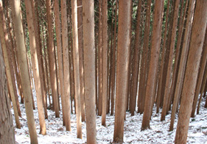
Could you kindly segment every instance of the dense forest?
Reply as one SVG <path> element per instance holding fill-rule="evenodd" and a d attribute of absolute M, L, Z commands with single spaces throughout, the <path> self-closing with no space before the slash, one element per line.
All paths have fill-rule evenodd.
<path fill-rule="evenodd" d="M 127 119 L 141 117 L 140 121 L 134 123 L 140 123 L 139 131 L 144 132 L 153 129 L 150 124 L 155 116 L 162 122 L 169 125 L 167 131 L 175 131 L 174 143 L 183 144 L 188 142 L 188 132 L 191 119 L 199 115 L 199 111 L 206 111 L 207 105 L 207 0 L 77 0 L 0 0 L 0 144 L 15 144 L 15 131 L 26 126 L 31 143 L 37 144 L 40 135 L 48 135 L 48 122 L 54 113 L 54 125 L 61 121 L 63 131 L 71 131 L 67 135 L 73 134 L 73 123 L 75 123 L 76 137 L 80 139 L 86 137 L 87 144 L 99 143 L 98 136 L 97 119 L 101 118 L 101 126 L 108 128 L 109 119 L 113 121 L 113 139 L 104 142 L 123 143 Z M 132 137 L 138 133 L 131 133 Z M 130 141 L 135 143 L 141 140 Z M 207 131 L 202 133 L 207 136 Z M 203 126 L 207 129 L 207 125 Z"/>

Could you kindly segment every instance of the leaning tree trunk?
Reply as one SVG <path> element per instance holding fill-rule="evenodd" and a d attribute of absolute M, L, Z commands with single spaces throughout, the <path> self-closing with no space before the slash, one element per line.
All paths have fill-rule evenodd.
<path fill-rule="evenodd" d="M 40 125 L 40 133 L 44 135 L 46 134 L 46 128 L 44 114 L 44 109 L 43 104 L 41 84 L 39 71 L 38 58 L 37 53 L 36 40 L 35 36 L 34 21 L 31 9 L 32 9 L 32 5 L 31 1 L 25 0 L 25 3 L 27 15 L 27 19 L 29 35 L 30 43 L 30 47 L 32 63 L 33 74 L 34 78 L 36 93 L 37 100 L 38 112 L 39 119 Z"/>
<path fill-rule="evenodd" d="M 196 86 L 196 82 L 198 74 L 199 66 L 200 61 L 202 52 L 203 44 L 205 36 L 206 27 L 207 21 L 207 12 L 206 14 L 207 8 L 207 1 L 205 0 L 198 0 L 200 1 L 196 1 L 196 5 L 194 18 L 193 22 L 191 39 L 189 48 L 189 52 L 186 69 L 184 82 L 182 96 L 181 104 L 179 113 L 179 117 L 177 127 L 175 141 L 178 144 L 187 142 L 187 138 L 189 123 L 192 107 L 194 95 L 194 93 Z"/>
<path fill-rule="evenodd" d="M 21 79 L 23 89 L 23 93 L 25 100 L 25 104 L 27 119 L 29 130 L 30 135 L 31 143 L 38 143 L 36 130 L 35 125 L 33 110 L 32 105 L 32 94 L 30 86 L 30 82 L 29 73 L 27 62 L 26 49 L 24 39 L 23 27 L 20 14 L 21 14 L 20 0 L 11 0 L 10 2 L 12 9 L 12 16 L 14 24 L 14 31 L 16 36 L 17 48 L 17 56 L 19 63 L 20 67 Z"/>
<path fill-rule="evenodd" d="M 1 137 L 0 140 L 0 144 L 15 144 L 15 140 L 13 124 L 12 116 L 10 111 L 10 107 L 7 90 L 7 82 L 6 78 L 5 73 L 4 61 L 3 60 L 1 46 L 0 47 L 0 67 L 1 65 L 0 74 L 0 84 L 1 82 L 0 89 L 0 100 L 1 98 L 0 105 L 0 133 Z M 0 2 L 0 7 L 2 10 L 2 5 Z"/>
<path fill-rule="evenodd" d="M 92 0 L 88 0 L 86 1 L 84 0 L 82 6 L 83 4 L 83 28 L 84 48 L 84 64 L 85 92 L 86 115 L 86 119 L 87 139 L 87 143 L 91 144 L 95 144 L 96 142 L 96 121 L 95 102 L 95 55 L 95 51 L 94 46 L 95 48 L 94 39 L 94 1 Z"/>
<path fill-rule="evenodd" d="M 177 109 L 178 101 L 179 101 L 182 90 L 184 77 L 186 64 L 187 59 L 189 50 L 189 39 L 191 31 L 192 26 L 193 14 L 194 14 L 195 0 L 189 2 L 188 13 L 187 19 L 186 22 L 186 26 L 184 36 L 182 49 L 180 62 L 179 67 L 178 77 L 177 80 L 176 84 L 175 93 L 174 97 L 172 110 L 171 115 L 170 131 L 171 130 L 173 130 L 174 121 L 175 117 L 176 109 Z"/>
<path fill-rule="evenodd" d="M 124 124 L 124 119 L 126 107 L 126 100 L 128 83 L 129 61 L 130 47 L 129 49 L 130 39 L 130 29 L 131 23 L 130 25 L 131 19 L 131 15 L 130 17 L 131 11 L 131 7 L 132 1 L 119 0 L 119 8 L 120 10 L 118 19 L 119 23 L 118 32 L 118 38 L 117 57 L 117 71 L 116 90 L 116 98 L 115 113 L 115 117 L 114 136 L 114 142 L 123 142 Z"/>

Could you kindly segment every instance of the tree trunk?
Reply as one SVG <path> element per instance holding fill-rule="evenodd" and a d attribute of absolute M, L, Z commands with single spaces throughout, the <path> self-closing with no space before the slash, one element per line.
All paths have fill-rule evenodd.
<path fill-rule="evenodd" d="M 71 114 L 70 107 L 70 83 L 69 66 L 68 61 L 69 63 L 68 46 L 68 37 L 67 14 L 67 7 L 66 2 L 65 0 L 61 0 L 61 8 L 62 32 L 62 38 L 63 56 L 63 77 L 64 87 L 63 99 L 65 101 L 62 101 L 65 114 L 65 121 L 66 129 L 67 131 L 71 131 L 71 127 L 70 112 Z M 60 50 L 59 52 L 61 52 Z M 60 57 L 62 57 L 61 55 Z"/>
<path fill-rule="evenodd" d="M 175 3 L 173 18 L 172 32 L 171 35 L 169 51 L 170 50 L 168 61 L 167 74 L 165 88 L 163 104 L 161 119 L 161 121 L 165 120 L 165 116 L 168 110 L 167 108 L 168 102 L 168 101 L 170 98 L 171 79 L 171 74 L 173 62 L 174 51 L 176 35 L 177 25 L 179 9 L 179 4 L 180 0 L 176 0 Z"/>
<path fill-rule="evenodd" d="M 146 77 L 147 73 L 146 75 L 147 69 L 146 71 L 147 64 L 148 58 L 147 60 L 148 51 L 149 41 L 150 25 L 150 20 L 151 4 L 151 0 L 147 0 L 147 4 L 146 9 L 147 9 L 146 16 L 145 28 L 144 37 L 144 42 L 142 56 L 141 68 L 140 72 L 141 70 L 140 84 L 139 89 L 138 106 L 138 111 L 139 113 L 143 113 L 144 111 L 145 93 L 146 83 L 146 79 L 147 75 Z"/>
<path fill-rule="evenodd" d="M 0 88 L 0 100 L 1 98 L 0 105 L 0 110 L 1 108 L 0 115 L 0 136 L 1 136 L 0 140 L 0 144 L 15 144 L 15 138 L 13 124 L 12 116 L 10 111 L 10 107 L 9 100 L 7 94 L 8 94 L 7 89 L 7 82 L 6 78 L 5 73 L 4 61 L 3 60 L 1 46 L 0 47 L 0 63 L 1 67 L 0 72 L 0 79 L 1 83 Z M 0 9 L 2 13 L 2 4 L 0 1 Z M 2 46 L 2 43 L 1 44 Z"/>
<path fill-rule="evenodd" d="M 102 30 L 103 32 L 102 19 L 102 0 L 100 0 L 99 3 L 99 30 L 98 41 L 99 45 L 98 43 L 99 51 L 99 91 L 98 106 L 98 115 L 100 116 L 102 113 L 102 103 L 103 87 L 103 40 L 102 35 L 103 37 L 102 32 L 103 34 Z"/>
<path fill-rule="evenodd" d="M 107 90 L 108 86 L 106 85 L 108 85 L 107 64 L 108 48 L 108 44 L 107 25 L 108 13 L 107 8 L 108 0 L 102 0 L 102 36 L 103 48 L 102 55 L 103 63 L 102 67 L 103 65 L 102 71 L 103 69 L 103 73 L 102 77 L 103 75 L 102 81 L 103 79 L 102 83 L 103 81 L 102 90 L 102 125 L 105 126 L 106 126 L 106 116 L 107 96 L 108 98 L 107 93 L 108 95 Z"/>
<path fill-rule="evenodd" d="M 20 13 L 20 1 L 18 0 L 11 0 L 10 3 L 12 7 L 12 14 L 14 25 L 14 31 L 16 36 L 17 48 L 17 57 L 19 62 L 21 75 L 21 80 L 23 89 L 23 93 L 25 100 L 25 104 L 27 119 L 29 130 L 30 135 L 31 143 L 38 143 L 37 139 L 37 135 L 36 131 L 34 118 L 32 106 L 32 94 L 30 86 L 30 81 L 28 67 L 27 63 L 26 50 L 24 39 L 24 36 L 22 23 Z"/>
<path fill-rule="evenodd" d="M 123 142 L 124 123 L 124 119 L 126 107 L 126 101 L 128 82 L 128 76 L 129 68 L 128 70 L 129 62 L 129 58 L 130 50 L 129 46 L 130 42 L 130 33 L 131 11 L 131 7 L 132 1 L 119 0 L 119 9 L 122 11 L 119 11 L 119 17 L 118 22 L 119 20 L 118 35 L 118 40 L 117 59 L 117 71 L 116 90 L 116 100 L 115 117 L 114 136 L 114 142 Z"/>
<path fill-rule="evenodd" d="M 32 5 L 31 1 L 25 0 L 25 4 L 27 16 L 28 30 L 29 31 L 30 47 L 32 63 L 33 74 L 34 78 L 36 93 L 37 100 L 38 112 L 39 119 L 40 125 L 40 133 L 44 135 L 46 134 L 46 128 L 44 116 L 44 108 L 43 106 L 41 84 L 39 70 L 38 60 L 37 51 L 36 41 L 35 34 L 34 22 L 33 15 L 31 9 L 32 9 Z"/>
<path fill-rule="evenodd" d="M 175 143 L 186 143 L 187 141 L 187 136 L 189 124 L 193 101 L 195 88 L 196 88 L 196 82 L 198 74 L 199 66 L 205 35 L 207 20 L 207 12 L 206 14 L 207 6 L 207 1 L 205 0 L 199 0 L 201 1 L 196 1 L 195 15 L 193 22 L 191 39 L 189 49 L 189 54 L 186 69 L 185 77 L 183 87 L 182 97 L 180 109 L 179 113 L 179 117 L 177 127 L 175 141 Z"/>
<path fill-rule="evenodd" d="M 81 107 L 82 121 L 85 121 L 85 102 L 84 85 L 84 75 L 83 58 L 84 60 L 83 55 L 83 26 L 82 26 L 83 24 L 82 19 L 83 19 L 82 12 L 82 0 L 78 0 L 78 8 L 79 6 L 78 11 L 78 34 L 79 54 L 79 58 L 80 74 L 80 91 L 81 103 Z"/>
<path fill-rule="evenodd" d="M 202 81 L 203 79 L 204 81 L 204 76 L 206 64 L 207 58 L 207 31 L 206 31 L 204 43 L 203 49 L 202 56 L 200 64 L 200 69 L 198 74 L 198 78 L 197 82 L 196 89 L 194 97 L 193 105 L 191 115 L 191 117 L 194 117 L 195 115 L 196 104 L 197 104 L 199 94 L 201 89 Z M 204 85 L 203 87 L 205 87 L 205 82 Z M 202 98 L 202 94 L 201 92 L 201 96 Z M 205 90 L 204 93 L 205 95 Z"/>
<path fill-rule="evenodd" d="M 53 104 L 54 103 L 55 116 L 58 117 L 59 117 L 59 113 L 58 100 L 57 83 L 56 74 L 55 55 L 55 52 L 53 40 L 53 26 L 52 22 L 53 24 L 52 17 L 52 7 L 51 2 L 50 0 L 46 0 L 47 19 L 48 27 L 48 49 L 47 47 L 48 51 L 49 61 L 50 77 L 50 80 L 52 92 L 52 95 L 54 100 Z"/>
<path fill-rule="evenodd" d="M 4 14 L 3 9 L 3 5 L 1 1 L 0 3 L 0 33 L 1 47 L 3 54 L 4 61 L 5 65 L 6 74 L 8 82 L 8 86 L 10 94 L 12 101 L 14 112 L 15 119 L 16 125 L 16 127 L 20 129 L 21 127 L 21 125 L 19 119 L 18 110 L 16 101 L 15 96 L 15 86 L 13 82 L 14 82 L 14 76 L 12 72 L 13 71 L 11 63 L 9 61 L 9 57 L 7 49 L 9 49 L 8 41 L 8 37 L 6 23 Z"/>
<path fill-rule="evenodd" d="M 191 32 L 192 23 L 194 12 L 195 0 L 189 2 L 188 13 L 187 19 L 186 22 L 186 26 L 184 36 L 183 45 L 181 54 L 181 58 L 179 68 L 178 77 L 177 79 L 175 93 L 173 102 L 173 106 L 171 116 L 170 130 L 173 130 L 174 121 L 175 117 L 175 114 L 182 90 L 183 85 L 184 75 L 186 66 L 187 56 L 188 58 L 189 46 L 190 37 L 189 39 Z"/>
<path fill-rule="evenodd" d="M 136 32 L 135 37 L 135 41 L 134 50 L 135 48 L 134 55 L 133 65 L 132 68 L 133 66 L 132 77 L 132 82 L 130 98 L 130 110 L 132 117 L 134 114 L 136 104 L 136 100 L 138 84 L 139 67 L 140 53 L 140 47 L 141 49 L 140 42 L 140 38 L 141 34 L 140 36 L 141 31 L 140 27 L 141 21 L 140 22 L 141 18 L 141 11 L 142 1 L 140 0 L 138 2 L 137 17 Z"/>
<path fill-rule="evenodd" d="M 78 27 L 77 10 L 77 0 L 73 0 L 72 2 L 71 0 L 72 10 L 72 23 L 73 45 L 73 49 L 74 67 L 74 72 L 75 92 L 76 106 L 77 128 L 77 138 L 82 138 L 81 118 L 81 105 L 80 88 L 80 75 L 79 58 L 79 54 L 78 37 Z"/>
<path fill-rule="evenodd" d="M 95 59 L 94 38 L 94 2 L 93 0 L 89 0 L 85 1 L 85 0 L 83 2 L 83 28 L 84 48 L 84 64 L 85 88 L 85 94 L 86 114 L 86 119 L 87 139 L 87 143 L 91 144 L 95 144 L 96 142 L 96 121 L 95 102 Z"/>
<path fill-rule="evenodd" d="M 144 130 L 148 128 L 150 128 L 150 123 L 152 107 L 152 103 L 154 103 L 154 96 L 156 85 L 156 79 L 158 66 L 159 54 L 161 39 L 162 23 L 163 15 L 162 15 L 164 8 L 164 0 L 160 0 L 155 2 L 154 14 L 153 29 L 152 41 L 151 52 L 151 56 L 149 70 L 148 78 L 147 83 L 146 92 L 144 112 L 142 124 L 142 130 Z"/>

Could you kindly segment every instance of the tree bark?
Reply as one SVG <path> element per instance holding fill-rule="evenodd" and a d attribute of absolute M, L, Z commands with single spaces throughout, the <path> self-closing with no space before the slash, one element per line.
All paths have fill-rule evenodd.
<path fill-rule="evenodd" d="M 102 35 L 103 49 L 102 53 L 103 63 L 102 67 L 103 65 L 102 71 L 103 69 L 103 73 L 102 77 L 103 75 L 102 81 L 103 79 L 102 92 L 102 125 L 105 126 L 106 126 L 106 113 L 107 99 L 108 95 L 107 97 L 108 83 L 107 64 L 108 48 L 108 44 L 107 25 L 108 13 L 107 8 L 108 0 L 102 0 Z"/>
<path fill-rule="evenodd" d="M 193 16 L 194 14 L 195 0 L 189 2 L 188 13 L 187 19 L 186 22 L 186 26 L 184 36 L 183 44 L 182 48 L 181 57 L 179 68 L 178 76 L 176 84 L 175 94 L 174 97 L 172 110 L 171 117 L 170 130 L 173 130 L 174 121 L 175 117 L 175 114 L 182 90 L 184 78 L 184 75 L 186 67 L 186 63 L 188 55 L 189 49 L 189 44 L 191 31 Z"/>
<path fill-rule="evenodd" d="M 95 51 L 94 46 L 95 48 L 94 41 L 94 14 L 94 2 L 93 0 L 89 0 L 85 1 L 85 0 L 83 2 L 83 28 L 84 48 L 84 64 L 85 88 L 85 94 L 86 114 L 86 119 L 87 139 L 87 143 L 91 144 L 95 144 L 96 142 L 96 121 L 95 102 Z"/>
<path fill-rule="evenodd" d="M 114 142 L 123 142 L 124 123 L 124 119 L 126 107 L 126 101 L 128 82 L 128 76 L 129 68 L 128 70 L 129 62 L 129 58 L 130 50 L 129 46 L 130 42 L 130 29 L 131 15 L 130 17 L 131 11 L 131 7 L 132 1 L 119 0 L 119 9 L 121 9 L 121 11 L 119 11 L 119 15 L 118 22 L 119 20 L 118 35 L 118 40 L 117 59 L 117 71 L 116 90 L 116 100 L 115 117 L 114 136 Z"/>
<path fill-rule="evenodd" d="M 207 20 L 207 12 L 206 14 L 207 6 L 207 1 L 205 0 L 199 0 L 201 1 L 196 1 L 196 5 L 194 18 L 193 22 L 191 39 L 189 49 L 189 55 L 188 57 L 186 69 L 184 82 L 182 96 L 181 104 L 179 113 L 179 117 L 177 127 L 175 141 L 175 143 L 186 143 L 187 141 L 187 136 L 189 124 L 189 121 L 191 113 L 194 95 L 194 92 L 196 87 L 196 83 L 201 55 L 204 41 L 206 28 Z"/>
<path fill-rule="evenodd" d="M 154 103 L 154 94 L 156 86 L 156 79 L 158 66 L 159 54 L 160 47 L 161 41 L 162 22 L 163 16 L 164 4 L 164 0 L 160 0 L 155 2 L 154 14 L 153 29 L 152 41 L 151 52 L 151 56 L 149 70 L 148 78 L 147 82 L 146 93 L 144 112 L 142 124 L 142 128 L 140 129 L 144 130 L 148 128 L 150 128 L 150 121 L 151 117 L 152 103 Z"/>
<path fill-rule="evenodd" d="M 0 89 L 0 100 L 1 98 L 0 105 L 0 110 L 1 108 L 0 115 L 0 144 L 15 144 L 15 138 L 13 124 L 12 116 L 10 111 L 10 107 L 9 100 L 7 94 L 8 94 L 7 87 L 7 82 L 6 78 L 5 73 L 4 61 L 3 60 L 1 46 L 0 47 L 0 63 L 1 67 L 0 72 L 0 84 L 1 82 Z M 2 10 L 2 4 L 0 1 L 0 10 Z M 2 46 L 2 43 L 1 44 Z"/>
<path fill-rule="evenodd" d="M 17 56 L 19 63 L 20 67 L 21 79 L 23 89 L 23 93 L 25 100 L 25 104 L 27 119 L 29 130 L 31 143 L 38 143 L 36 130 L 35 125 L 33 112 L 32 105 L 32 94 L 30 86 L 30 81 L 28 67 L 27 62 L 26 49 L 24 40 L 24 36 L 22 23 L 20 13 L 20 1 L 18 0 L 11 0 L 10 3 L 12 7 L 12 14 L 14 25 L 14 31 L 16 36 L 17 48 Z"/>
<path fill-rule="evenodd" d="M 32 9 L 32 5 L 31 1 L 25 0 L 25 4 L 27 16 L 28 29 L 29 33 L 30 47 L 32 63 L 33 74 L 34 78 L 36 93 L 37 100 L 38 112 L 39 119 L 40 125 L 40 133 L 44 135 L 46 134 L 46 128 L 44 114 L 44 110 L 42 98 L 42 90 L 39 71 L 38 58 L 37 54 L 37 50 L 35 34 L 34 22 L 33 15 L 31 9 Z"/>
<path fill-rule="evenodd" d="M 54 105 L 55 115 L 57 117 L 59 117 L 59 113 L 58 100 L 59 97 L 58 96 L 57 87 L 58 89 L 57 84 L 56 73 L 55 56 L 55 52 L 53 40 L 53 26 L 52 22 L 53 24 L 52 17 L 52 7 L 51 2 L 50 0 L 46 0 L 46 7 L 47 15 L 48 31 L 48 49 L 47 47 L 48 51 L 49 61 L 50 77 L 50 80 L 52 92 L 52 96 L 54 101 L 53 100 Z"/>

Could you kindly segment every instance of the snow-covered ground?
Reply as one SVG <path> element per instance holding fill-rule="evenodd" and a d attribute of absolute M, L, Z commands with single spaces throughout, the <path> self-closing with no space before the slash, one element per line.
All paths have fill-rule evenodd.
<path fill-rule="evenodd" d="M 129 112 L 127 112 L 126 119 L 124 126 L 124 143 L 137 143 L 166 144 L 174 143 L 177 122 L 178 116 L 176 115 L 175 123 L 173 131 L 169 132 L 170 114 L 166 115 L 166 120 L 161 122 L 160 119 L 161 113 L 156 115 L 155 110 L 155 106 L 154 108 L 151 123 L 150 122 L 151 129 L 146 130 L 141 132 L 141 127 L 143 115 L 142 115 L 136 113 L 135 116 L 131 116 Z M 55 114 L 52 110 L 48 110 L 48 119 L 46 119 L 47 135 L 44 136 L 40 134 L 38 134 L 38 138 L 39 144 L 55 144 L 82 143 L 86 143 L 86 123 L 82 121 L 82 134 L 83 138 L 81 139 L 76 138 L 76 118 L 75 114 L 71 114 L 71 132 L 66 132 L 65 128 L 62 123 L 62 114 L 60 111 L 60 118 L 55 118 Z M 187 142 L 190 143 L 207 144 L 207 109 L 204 108 L 205 100 L 203 99 L 200 110 L 200 114 L 195 116 L 195 118 L 191 118 L 189 126 L 188 138 Z M 101 125 L 101 117 L 97 115 L 97 122 L 96 126 L 97 134 L 97 138 L 96 136 L 97 143 L 112 143 L 113 141 L 114 120 L 114 116 L 108 115 L 106 117 L 106 127 Z M 29 133 L 26 118 L 25 108 L 23 104 L 20 104 L 21 108 L 22 118 L 19 118 L 23 128 L 19 129 L 15 128 L 15 136 L 16 142 L 20 144 L 24 143 L 25 144 L 30 143 Z M 37 134 L 40 128 L 39 125 L 37 108 L 34 112 Z M 12 109 L 14 127 L 15 125 L 13 110 Z"/>

